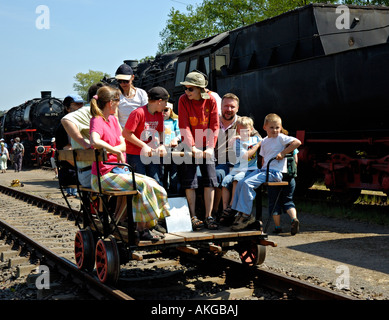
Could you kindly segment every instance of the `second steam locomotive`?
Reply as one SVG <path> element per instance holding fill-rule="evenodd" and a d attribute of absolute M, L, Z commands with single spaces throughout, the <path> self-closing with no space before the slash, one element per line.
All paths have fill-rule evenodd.
<path fill-rule="evenodd" d="M 280 115 L 287 130 L 302 141 L 299 154 L 299 186 L 310 187 L 317 178 L 322 178 L 328 188 L 348 198 L 356 197 L 362 189 L 389 192 L 389 83 L 386 78 L 389 73 L 389 8 L 370 6 L 348 6 L 346 14 L 350 23 L 340 30 L 337 21 L 340 15 L 335 5 L 325 4 L 311 4 L 276 17 L 197 41 L 184 50 L 158 56 L 153 60 L 136 65 L 136 85 L 146 90 L 157 85 L 164 86 L 170 93 L 175 101 L 176 111 L 179 97 L 184 92 L 180 83 L 190 71 L 197 69 L 208 76 L 210 90 L 218 92 L 220 96 L 228 92 L 236 93 L 240 99 L 239 115 L 252 115 L 257 129 L 261 129 L 265 115 L 272 112 Z"/>
<path fill-rule="evenodd" d="M 12 108 L 0 117 L 0 136 L 2 136 L 10 147 L 13 139 L 19 137 L 25 148 L 24 163 L 28 165 L 36 164 L 39 166 L 50 161 L 50 150 L 51 141 L 60 122 L 60 120 L 64 115 L 64 107 L 61 100 L 51 96 L 51 92 L 47 91 L 41 91 L 41 97 L 30 100 L 18 106 Z"/>

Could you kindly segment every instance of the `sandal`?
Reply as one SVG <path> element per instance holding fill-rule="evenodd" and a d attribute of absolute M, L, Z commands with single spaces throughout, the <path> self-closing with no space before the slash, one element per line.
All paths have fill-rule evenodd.
<path fill-rule="evenodd" d="M 166 238 L 165 237 L 165 235 L 161 232 L 160 232 L 154 228 L 155 229 L 151 229 L 150 232 L 151 234 L 159 237 L 162 239 Z"/>
<path fill-rule="evenodd" d="M 204 227 L 204 223 L 195 216 L 194 215 L 191 219 L 192 227 L 195 231 L 196 230 L 200 229 Z"/>
<path fill-rule="evenodd" d="M 145 229 L 142 231 L 140 231 L 140 240 L 147 241 L 149 241 L 156 242 L 160 240 L 160 237 L 154 234 L 154 235 L 151 233 L 149 229 Z"/>
<path fill-rule="evenodd" d="M 167 231 L 167 230 L 162 226 L 158 223 L 154 226 L 154 230 L 155 230 L 163 234 L 168 232 Z"/>
<path fill-rule="evenodd" d="M 237 212 L 237 211 L 233 209 L 229 206 L 225 209 L 224 209 L 222 214 L 219 220 L 220 223 L 224 225 L 229 225 L 232 223 Z"/>
<path fill-rule="evenodd" d="M 208 228 L 210 230 L 214 230 L 218 229 L 218 225 L 212 216 L 211 216 L 206 219 L 205 224 L 206 228 Z"/>

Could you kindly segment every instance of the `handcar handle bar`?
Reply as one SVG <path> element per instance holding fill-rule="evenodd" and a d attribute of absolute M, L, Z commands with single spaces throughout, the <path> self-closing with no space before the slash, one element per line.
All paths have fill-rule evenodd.
<path fill-rule="evenodd" d="M 268 181 L 269 175 L 270 163 L 274 160 L 276 160 L 276 157 L 273 157 L 275 158 L 271 158 L 268 162 L 267 164 L 266 175 L 266 182 L 270 182 Z M 292 154 L 286 154 L 284 158 L 290 157 L 294 156 Z"/>

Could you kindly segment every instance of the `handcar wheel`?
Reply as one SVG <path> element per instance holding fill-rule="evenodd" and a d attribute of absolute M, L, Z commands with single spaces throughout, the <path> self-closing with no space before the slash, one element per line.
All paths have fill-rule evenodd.
<path fill-rule="evenodd" d="M 109 239 L 101 239 L 97 242 L 96 249 L 96 260 L 95 258 L 97 276 L 102 283 L 116 283 L 119 277 L 120 267 L 119 254 L 115 239 L 111 238 Z"/>
<path fill-rule="evenodd" d="M 86 270 L 91 271 L 93 270 L 95 261 L 94 256 L 94 240 L 92 232 L 90 229 L 83 229 L 85 230 L 80 230 L 76 233 L 74 245 L 75 257 L 76 263 L 78 268 L 82 270 Z"/>
<path fill-rule="evenodd" d="M 251 267 L 252 266 L 258 265 L 262 264 L 265 260 L 266 256 L 266 246 L 259 245 L 255 243 L 250 243 L 247 247 L 239 252 L 242 263 L 246 264 Z"/>

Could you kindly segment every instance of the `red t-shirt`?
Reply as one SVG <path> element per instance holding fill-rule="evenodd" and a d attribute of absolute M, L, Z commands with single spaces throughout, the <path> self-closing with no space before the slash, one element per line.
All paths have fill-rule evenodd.
<path fill-rule="evenodd" d="M 218 135 L 219 125 L 219 120 L 217 104 L 215 99 L 211 96 L 210 99 L 192 100 L 188 99 L 187 95 L 185 93 L 180 97 L 178 106 L 179 124 L 180 132 L 184 142 L 189 146 L 195 146 L 199 149 L 205 147 L 215 147 Z"/>
<path fill-rule="evenodd" d="M 149 145 L 152 148 L 156 148 L 160 145 L 155 143 L 155 138 L 158 133 L 158 137 L 162 133 L 164 129 L 164 125 L 163 114 L 160 112 L 156 112 L 153 114 L 149 113 L 147 106 L 140 107 L 132 111 L 126 123 L 125 128 L 131 132 L 133 132 L 137 138 Z M 126 154 L 140 155 L 141 150 L 142 149 L 126 140 Z"/>

